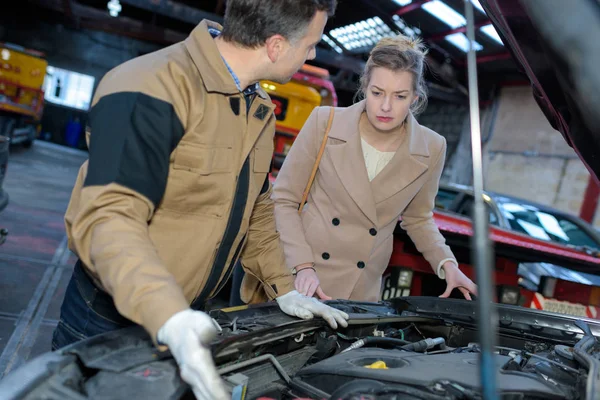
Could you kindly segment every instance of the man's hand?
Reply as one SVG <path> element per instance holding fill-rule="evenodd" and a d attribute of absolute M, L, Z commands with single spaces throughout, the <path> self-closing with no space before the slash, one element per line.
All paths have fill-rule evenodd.
<path fill-rule="evenodd" d="M 349 318 L 348 314 L 324 304 L 315 298 L 304 296 L 295 290 L 276 298 L 281 310 L 286 314 L 298 317 L 307 320 L 312 319 L 315 315 L 324 318 L 333 329 L 337 329 L 339 323 L 342 327 L 348 327 L 347 319 Z"/>
<path fill-rule="evenodd" d="M 189 309 L 180 312 L 174 315 L 162 326 L 157 335 L 158 342 L 168 346 L 171 353 L 179 365 L 181 378 L 190 385 L 197 399 L 202 400 L 226 400 L 232 398 L 227 393 L 213 361 L 209 345 L 216 335 L 219 327 L 206 313 Z"/>
<path fill-rule="evenodd" d="M 458 288 L 467 300 L 471 300 L 470 293 L 477 295 L 477 287 L 453 262 L 446 262 L 442 267 L 445 273 L 445 279 L 447 283 L 446 291 L 439 297 L 444 298 L 449 297 L 453 289 Z"/>
<path fill-rule="evenodd" d="M 305 268 L 297 267 L 297 270 L 295 280 L 295 287 L 298 291 L 300 293 L 308 297 L 312 297 L 316 293 L 319 298 L 325 300 L 331 300 L 332 298 L 326 295 L 321 288 L 319 279 L 314 269 L 312 268 Z M 311 266 L 313 264 L 308 264 Z"/>

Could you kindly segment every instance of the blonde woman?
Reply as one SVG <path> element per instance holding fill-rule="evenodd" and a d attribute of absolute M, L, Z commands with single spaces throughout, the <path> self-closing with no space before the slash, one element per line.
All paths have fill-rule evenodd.
<path fill-rule="evenodd" d="M 434 222 L 432 212 L 445 159 L 446 143 L 445 138 L 418 123 L 414 117 L 426 106 L 427 96 L 423 75 L 425 51 L 419 40 L 399 36 L 381 40 L 372 50 L 361 79 L 360 93 L 363 99 L 350 107 L 336 109 L 324 152 L 306 203 L 299 215 L 298 209 L 323 139 L 330 111 L 329 107 L 319 107 L 314 110 L 296 139 L 279 173 L 274 186 L 275 217 L 287 264 L 295 276 L 295 286 L 300 293 L 325 299 L 332 298 L 371 301 L 379 300 L 382 274 L 389 262 L 393 247 L 393 232 L 398 220 L 439 277 L 447 281 L 447 289 L 441 297 L 448 297 L 455 287 L 470 300 L 470 293 L 476 294 L 476 285 L 459 270 L 457 261 Z"/>

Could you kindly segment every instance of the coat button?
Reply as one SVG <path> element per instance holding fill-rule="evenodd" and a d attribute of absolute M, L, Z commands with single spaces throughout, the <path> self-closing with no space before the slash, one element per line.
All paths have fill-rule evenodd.
<path fill-rule="evenodd" d="M 340 224 L 340 220 L 338 218 L 334 218 L 332 221 L 332 223 L 334 226 L 338 226 Z"/>
<path fill-rule="evenodd" d="M 330 258 L 330 254 L 326 252 L 325 251 L 322 255 L 322 257 L 324 260 L 328 260 Z"/>
<path fill-rule="evenodd" d="M 363 261 L 359 261 L 357 264 L 357 266 L 359 269 L 363 269 L 365 267 L 365 263 Z"/>
<path fill-rule="evenodd" d="M 371 228 L 369 231 L 369 232 L 372 236 L 376 236 L 377 234 L 377 230 L 375 228 Z"/>

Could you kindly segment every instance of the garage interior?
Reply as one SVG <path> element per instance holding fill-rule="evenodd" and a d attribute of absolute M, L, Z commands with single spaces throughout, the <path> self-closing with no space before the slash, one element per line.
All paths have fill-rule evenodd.
<path fill-rule="evenodd" d="M 38 355 L 49 351 L 52 332 L 58 321 L 61 302 L 77 258 L 68 248 L 64 228 L 64 213 L 80 166 L 88 158 L 84 131 L 93 94 L 100 80 L 109 70 L 126 61 L 183 40 L 202 18 L 222 23 L 227 0 L 23 0 L 4 7 L 0 17 L 0 44 L 5 48 L 33 52 L 47 63 L 42 91 L 43 109 L 33 141 L 11 144 L 2 189 L 9 195 L 8 205 L 0 214 L 0 227 L 8 232 L 0 249 L 0 378 Z M 485 190 L 503 196 L 519 198 L 581 219 L 593 230 L 600 226 L 600 218 L 597 211 L 600 188 L 574 150 L 551 125 L 535 100 L 529 81 L 504 44 L 477 0 L 472 0 L 475 17 L 478 85 L 479 91 Z M 430 104 L 417 120 L 447 138 L 448 148 L 441 184 L 463 188 L 472 186 L 471 141 L 466 53 L 468 48 L 463 0 L 339 0 L 336 15 L 328 21 L 315 59 L 306 63 L 326 72 L 335 89 L 338 107 L 352 105 L 360 74 L 376 37 L 399 34 L 420 36 L 429 50 L 427 76 Z M 3 114 L 0 120 L 0 135 L 8 136 L 20 127 Z M 4 97 L 5 86 L 0 82 L 0 92 Z M 3 51 L 4 69 L 9 67 Z"/>

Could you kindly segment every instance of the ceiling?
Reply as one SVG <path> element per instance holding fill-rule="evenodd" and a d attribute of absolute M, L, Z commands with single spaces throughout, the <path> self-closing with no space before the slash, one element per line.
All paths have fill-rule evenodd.
<path fill-rule="evenodd" d="M 454 39 L 465 41 L 464 0 L 338 0 L 336 15 L 329 20 L 325 29 L 324 40 L 318 45 L 317 58 L 309 63 L 329 69 L 339 90 L 354 90 L 358 76 L 363 66 L 373 42 L 381 35 L 409 34 L 414 33 L 423 38 L 429 50 L 428 63 L 430 72 L 427 77 L 434 95 L 445 96 L 450 100 L 458 100 L 466 95 L 466 53 L 450 41 Z M 28 2 L 54 14 L 78 27 L 106 31 L 166 45 L 184 39 L 198 22 L 204 17 L 221 23 L 227 0 L 27 0 Z M 508 82 L 523 81 L 522 76 L 504 46 L 483 31 L 490 29 L 490 22 L 476 0 L 472 0 L 476 6 L 474 10 L 475 18 L 478 68 L 480 87 L 491 88 Z M 451 17 L 438 17 L 440 10 Z M 109 7 L 113 12 L 119 16 L 110 16 Z"/>

